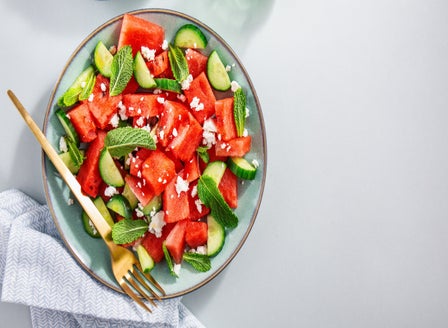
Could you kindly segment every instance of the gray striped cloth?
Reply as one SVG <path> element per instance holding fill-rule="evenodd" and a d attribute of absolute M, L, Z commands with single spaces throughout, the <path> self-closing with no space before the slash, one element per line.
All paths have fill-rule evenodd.
<path fill-rule="evenodd" d="M 160 302 L 151 315 L 126 296 L 114 291 L 98 282 L 81 268 L 72 257 L 64 245 L 57 231 L 47 206 L 40 204 L 19 190 L 13 189 L 0 192 L 0 282 L 2 286 L 1 301 L 29 305 L 33 327 L 169 327 L 204 327 L 197 319 L 181 302 L 181 297 Z"/>

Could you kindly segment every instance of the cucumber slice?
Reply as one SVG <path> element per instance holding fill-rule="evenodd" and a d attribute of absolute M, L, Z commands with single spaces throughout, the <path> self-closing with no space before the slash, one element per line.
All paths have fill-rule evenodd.
<path fill-rule="evenodd" d="M 196 25 L 190 24 L 185 24 L 179 28 L 175 35 L 174 40 L 174 45 L 183 48 L 189 48 L 202 49 L 206 48 L 207 44 L 207 39 L 204 34 Z"/>
<path fill-rule="evenodd" d="M 72 84 L 62 96 L 58 103 L 61 107 L 69 107 L 73 105 L 79 101 L 79 97 L 85 87 L 88 86 L 91 76 L 95 74 L 95 68 L 91 65 L 84 70 L 75 80 Z"/>
<path fill-rule="evenodd" d="M 113 56 L 107 48 L 103 43 L 102 41 L 99 41 L 96 46 L 94 52 L 94 63 L 99 72 L 104 76 L 110 78 L 111 74 L 111 70 L 113 58 Z"/>
<path fill-rule="evenodd" d="M 226 69 L 223 63 L 216 50 L 213 50 L 209 56 L 206 69 L 208 78 L 210 83 L 213 88 L 219 91 L 226 91 L 230 89 L 231 85 L 230 78 Z"/>
<path fill-rule="evenodd" d="M 67 152 L 59 154 L 59 156 L 70 171 L 73 174 L 77 174 L 79 170 L 80 167 L 76 165 L 72 159 L 72 157 L 69 152 Z"/>
<path fill-rule="evenodd" d="M 65 138 L 68 149 L 68 152 L 72 160 L 74 166 L 80 168 L 85 159 L 84 152 L 79 149 L 78 147 L 71 138 Z"/>
<path fill-rule="evenodd" d="M 132 211 L 131 211 L 129 203 L 125 197 L 120 194 L 115 194 L 117 195 L 112 196 L 110 200 L 106 203 L 107 208 L 118 214 L 126 219 L 131 219 L 132 217 Z"/>
<path fill-rule="evenodd" d="M 75 145 L 79 145 L 80 141 L 79 142 L 79 137 L 73 125 L 67 115 L 65 111 L 60 108 L 56 110 L 55 114 L 56 116 L 59 120 L 67 136 L 77 144 Z"/>
<path fill-rule="evenodd" d="M 158 88 L 165 91 L 169 91 L 181 94 L 181 86 L 177 81 L 173 79 L 163 78 L 156 78 L 154 79 L 157 87 Z"/>
<path fill-rule="evenodd" d="M 216 185 L 220 185 L 219 184 L 227 166 L 225 162 L 219 161 L 213 161 L 215 162 L 210 162 L 204 170 L 202 174 L 210 177 L 215 181 Z"/>
<path fill-rule="evenodd" d="M 137 207 L 139 201 L 131 189 L 129 185 L 129 184 L 126 183 L 124 186 L 122 194 L 128 201 L 131 209 L 133 210 L 134 209 Z"/>
<path fill-rule="evenodd" d="M 92 201 L 102 215 L 103 217 L 111 227 L 114 225 L 114 221 L 112 216 L 103 199 L 99 196 Z"/>
<path fill-rule="evenodd" d="M 140 52 L 141 51 L 138 51 L 134 59 L 133 65 L 134 75 L 135 78 L 140 87 L 150 89 L 148 88 L 152 88 L 156 87 L 156 83 L 150 72 L 149 68 L 148 68 L 144 59 Z"/>
<path fill-rule="evenodd" d="M 225 239 L 225 230 L 222 225 L 217 222 L 213 216 L 209 215 L 207 217 L 208 230 L 207 251 L 207 255 L 211 257 L 216 256 L 220 252 L 224 245 Z"/>
<path fill-rule="evenodd" d="M 239 178 L 247 180 L 252 180 L 256 177 L 257 168 L 249 162 L 244 158 L 240 157 L 230 157 L 227 162 L 229 169 Z"/>
<path fill-rule="evenodd" d="M 107 148 L 106 147 L 102 149 L 99 158 L 99 171 L 102 178 L 108 185 L 116 187 L 120 187 L 124 186 L 125 182 L 122 176 L 120 171 L 116 165 L 114 160 Z"/>
<path fill-rule="evenodd" d="M 101 236 L 90 219 L 86 212 L 83 211 L 82 214 L 83 227 L 88 234 L 89 235 L 94 238 L 100 238 Z"/>
<path fill-rule="evenodd" d="M 96 207 L 110 226 L 112 227 L 114 223 L 113 219 L 103 199 L 99 196 L 93 200 L 93 202 Z M 93 223 L 85 211 L 83 211 L 82 214 L 83 225 L 86 232 L 91 236 L 95 238 L 99 238 L 100 236 Z"/>
<path fill-rule="evenodd" d="M 155 264 L 154 260 L 152 258 L 145 248 L 141 245 L 138 245 L 136 251 L 137 249 L 137 255 L 142 269 L 144 273 L 148 273 L 154 268 Z"/>
<path fill-rule="evenodd" d="M 148 204 L 143 207 L 142 211 L 146 216 L 150 216 L 156 213 L 162 209 L 162 197 L 163 196 L 159 195 L 151 199 L 151 200 Z"/>

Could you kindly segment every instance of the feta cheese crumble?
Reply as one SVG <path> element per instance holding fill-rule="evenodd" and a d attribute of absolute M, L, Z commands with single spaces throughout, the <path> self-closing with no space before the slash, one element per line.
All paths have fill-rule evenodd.
<path fill-rule="evenodd" d="M 107 186 L 109 187 L 106 187 L 104 191 L 104 195 L 107 197 L 111 197 L 116 194 L 118 194 L 118 192 L 116 188 L 112 186 Z"/>
<path fill-rule="evenodd" d="M 166 40 L 164 40 L 162 44 L 162 50 L 167 50 L 169 46 L 168 41 Z"/>
<path fill-rule="evenodd" d="M 60 137 L 59 142 L 59 147 L 60 151 L 64 153 L 68 151 L 68 148 L 65 137 L 61 136 L 63 137 Z"/>
<path fill-rule="evenodd" d="M 182 177 L 178 176 L 177 177 L 176 183 L 175 185 L 176 191 L 178 195 L 178 197 L 180 196 L 181 192 L 187 192 L 189 189 L 189 182 L 183 179 Z"/>
<path fill-rule="evenodd" d="M 231 91 L 234 92 L 240 88 L 242 87 L 238 84 L 239 83 L 235 81 L 231 81 Z"/>
<path fill-rule="evenodd" d="M 200 100 L 199 98 L 195 96 L 190 103 L 190 108 L 195 110 L 196 111 L 200 111 L 204 109 L 204 104 L 200 102 Z"/>
<path fill-rule="evenodd" d="M 148 61 L 150 61 L 154 60 L 156 51 L 155 49 L 149 49 L 148 47 L 144 46 L 142 46 L 141 49 L 141 53 L 144 58 Z"/>
<path fill-rule="evenodd" d="M 181 89 L 184 90 L 188 90 L 192 81 L 193 81 L 193 76 L 190 74 L 189 74 L 186 79 L 181 82 Z"/>
<path fill-rule="evenodd" d="M 216 135 L 217 129 L 213 119 L 209 118 L 210 119 L 205 120 L 203 126 L 203 131 L 202 135 L 203 139 L 203 144 L 207 146 L 207 147 L 211 147 L 212 145 L 216 144 Z"/>
<path fill-rule="evenodd" d="M 164 220 L 164 213 L 163 211 L 159 211 L 152 216 L 151 221 L 149 224 L 148 230 L 149 232 L 154 234 L 159 239 L 162 235 L 162 229 L 165 225 L 166 224 Z"/>

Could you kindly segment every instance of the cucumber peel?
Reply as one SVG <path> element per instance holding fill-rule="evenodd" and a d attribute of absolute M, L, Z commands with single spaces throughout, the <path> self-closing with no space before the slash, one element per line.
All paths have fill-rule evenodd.
<path fill-rule="evenodd" d="M 204 34 L 196 25 L 192 24 L 185 24 L 179 28 L 175 35 L 174 40 L 174 45 L 175 45 L 181 48 L 187 48 L 202 49 L 206 48 L 207 44 L 207 39 Z"/>
<path fill-rule="evenodd" d="M 99 41 L 96 46 L 94 52 L 94 63 L 99 72 L 104 76 L 110 78 L 112 71 L 111 67 L 112 67 L 113 56 L 110 52 L 106 47 L 102 41 Z"/>
<path fill-rule="evenodd" d="M 213 88 L 219 91 L 228 91 L 231 87 L 231 83 L 230 78 L 226 69 L 220 57 L 216 50 L 213 50 L 209 56 L 207 62 L 206 72 L 210 83 Z"/>

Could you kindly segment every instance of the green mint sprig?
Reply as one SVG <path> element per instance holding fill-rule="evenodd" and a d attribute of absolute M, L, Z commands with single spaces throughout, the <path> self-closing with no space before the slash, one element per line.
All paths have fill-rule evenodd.
<path fill-rule="evenodd" d="M 128 219 L 124 219 L 114 224 L 112 228 L 112 238 L 115 244 L 125 244 L 130 243 L 134 241 L 143 236 L 148 229 L 148 223 L 144 220 L 140 219 L 136 220 Z"/>
<path fill-rule="evenodd" d="M 211 263 L 210 259 L 207 255 L 190 252 L 187 252 L 183 254 L 183 260 L 193 266 L 194 269 L 200 272 L 206 272 L 210 270 L 211 268 Z"/>
<path fill-rule="evenodd" d="M 163 242 L 162 247 L 164 255 L 166 261 L 170 272 L 172 276 L 178 278 L 178 276 L 176 272 L 174 270 L 174 264 L 170 254 L 165 244 L 165 242 Z"/>
<path fill-rule="evenodd" d="M 143 129 L 128 126 L 111 130 L 107 133 L 105 141 L 105 147 L 107 147 L 112 157 L 121 157 L 126 155 L 133 151 L 137 147 L 141 147 L 151 149 L 157 149 L 153 138 L 149 132 Z"/>
<path fill-rule="evenodd" d="M 199 197 L 203 204 L 209 208 L 211 212 L 210 214 L 223 226 L 229 228 L 235 228 L 238 224 L 238 218 L 226 202 L 220 192 L 216 183 L 212 177 L 206 175 L 202 175 L 199 179 L 197 187 Z"/>
<path fill-rule="evenodd" d="M 109 92 L 110 96 L 115 96 L 121 93 L 126 87 L 128 83 L 133 75 L 133 59 L 132 50 L 131 46 L 128 45 L 123 47 L 117 52 L 112 61 L 110 83 L 110 87 Z"/>
<path fill-rule="evenodd" d="M 239 137 L 243 136 L 244 132 L 246 117 L 246 97 L 242 89 L 243 88 L 239 88 L 235 91 L 234 96 L 234 118 L 237 132 L 237 136 Z"/>
<path fill-rule="evenodd" d="M 170 44 L 169 49 L 168 56 L 170 63 L 172 69 L 173 75 L 177 82 L 181 83 L 183 81 L 188 77 L 189 73 L 188 63 L 184 54 L 182 50 L 178 47 Z"/>

